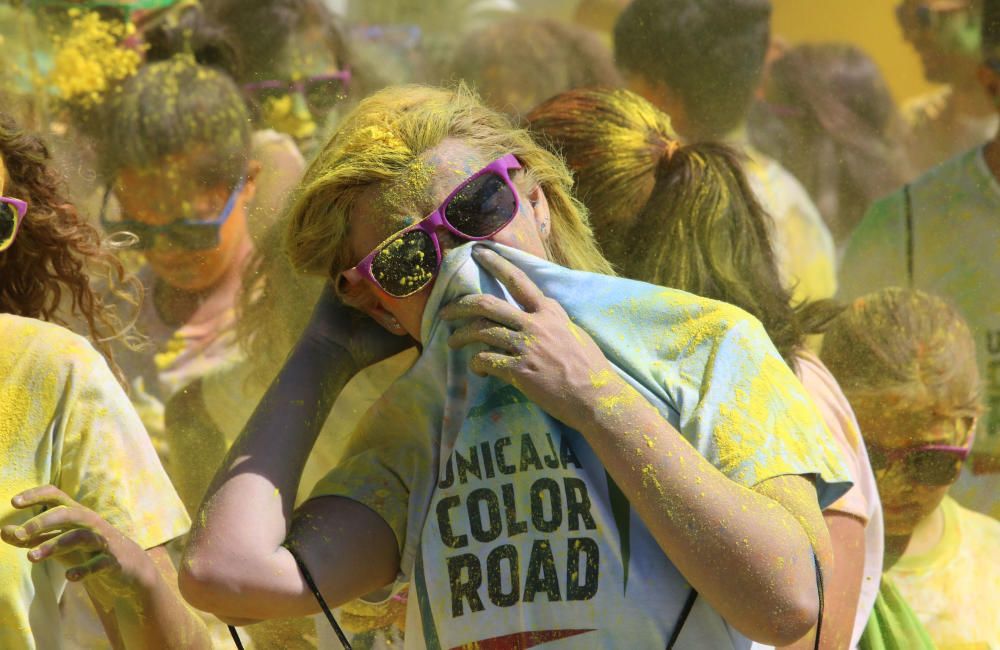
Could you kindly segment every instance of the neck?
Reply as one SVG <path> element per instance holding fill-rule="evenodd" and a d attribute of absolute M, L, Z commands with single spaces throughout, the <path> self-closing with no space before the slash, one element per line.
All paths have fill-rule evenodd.
<path fill-rule="evenodd" d="M 955 115 L 979 118 L 985 118 L 997 113 L 997 107 L 975 77 L 963 83 L 955 83 L 951 85 L 952 92 L 951 101 L 955 111 Z"/>
<path fill-rule="evenodd" d="M 895 537 L 887 536 L 885 547 L 886 569 L 903 557 L 922 555 L 930 551 L 941 542 L 944 532 L 944 516 L 943 509 L 940 504 L 935 510 L 917 524 L 909 536 Z"/>
<path fill-rule="evenodd" d="M 193 324 L 199 322 L 199 313 L 214 314 L 218 311 L 218 302 L 233 302 L 233 297 L 239 290 L 243 268 L 253 247 L 248 236 L 236 256 L 221 277 L 211 286 L 196 290 L 187 290 L 171 286 L 158 280 L 154 286 L 153 293 L 154 305 L 161 319 L 169 325 L 178 327 L 187 324 Z"/>

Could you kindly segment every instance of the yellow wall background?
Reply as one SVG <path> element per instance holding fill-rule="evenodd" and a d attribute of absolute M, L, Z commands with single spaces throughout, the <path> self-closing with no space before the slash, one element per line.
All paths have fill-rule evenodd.
<path fill-rule="evenodd" d="M 878 63 L 897 101 L 902 102 L 934 88 L 924 80 L 920 60 L 910 45 L 905 42 L 895 18 L 895 10 L 898 0 L 773 0 L 773 32 L 791 44 L 834 41 L 851 43 L 863 49 Z"/>

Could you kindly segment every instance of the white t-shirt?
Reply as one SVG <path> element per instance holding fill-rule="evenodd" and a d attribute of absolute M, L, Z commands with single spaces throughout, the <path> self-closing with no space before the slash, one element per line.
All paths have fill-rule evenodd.
<path fill-rule="evenodd" d="M 944 522 L 941 540 L 923 555 L 905 555 L 889 570 L 888 574 L 928 632 L 939 650 L 1000 650 L 1000 565 L 996 555 L 1000 545 L 1000 522 L 976 512 L 963 508 L 947 496 L 941 504 Z"/>
<path fill-rule="evenodd" d="M 421 357 L 366 415 L 345 460 L 318 485 L 313 495 L 344 495 L 365 504 L 384 519 L 396 535 L 401 551 L 401 584 L 409 583 L 406 648 L 531 647 L 542 644 L 553 648 L 664 647 L 691 589 L 663 552 L 582 435 L 550 417 L 512 386 L 474 375 L 467 366 L 474 349 L 450 350 L 446 340 L 455 326 L 437 319 L 438 308 L 460 295 L 482 293 L 505 296 L 494 280 L 474 263 L 468 245 L 449 252 L 424 312 Z M 828 505 L 848 489 L 836 447 L 827 436 L 814 406 L 753 317 L 732 306 L 630 280 L 572 271 L 491 242 L 486 242 L 526 272 L 548 296 L 560 302 L 574 321 L 591 335 L 620 372 L 710 462 L 733 481 L 748 487 L 778 475 L 815 474 L 821 504 Z M 701 598 L 683 630 L 688 641 L 678 648 L 747 648 L 750 644 Z"/>
<path fill-rule="evenodd" d="M 0 313 L 0 466 L 0 525 L 21 524 L 38 514 L 38 510 L 15 510 L 10 504 L 11 496 L 38 485 L 53 484 L 81 504 L 93 510 L 144 549 L 154 548 L 186 533 L 191 522 L 168 479 L 136 413 L 102 357 L 84 339 L 56 325 Z M 53 560 L 31 565 L 24 550 L 0 542 L 0 648 L 7 650 L 60 650 L 65 634 L 57 605 L 65 587 L 65 567 Z"/>

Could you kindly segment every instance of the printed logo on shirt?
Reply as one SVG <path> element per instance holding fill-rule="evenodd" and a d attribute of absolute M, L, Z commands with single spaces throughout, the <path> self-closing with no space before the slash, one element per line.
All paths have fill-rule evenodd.
<path fill-rule="evenodd" d="M 563 437 L 557 446 L 550 431 L 541 436 L 524 433 L 519 436 L 507 436 L 454 451 L 448 459 L 438 488 L 443 492 L 432 507 L 443 547 L 460 551 L 470 546 L 470 538 L 481 544 L 496 544 L 486 554 L 456 553 L 445 557 L 450 587 L 452 618 L 459 618 L 471 612 L 484 611 L 484 599 L 496 607 L 511 607 L 521 602 L 533 602 L 541 594 L 550 602 L 590 600 L 597 593 L 600 558 L 599 544 L 586 533 L 597 529 L 587 484 L 575 475 L 557 476 L 552 472 L 583 467 L 570 446 Z M 508 542 L 530 531 L 543 534 L 532 541 L 527 559 L 517 545 Z M 534 472 L 545 472 L 533 481 L 516 480 L 515 475 Z M 465 492 L 459 488 L 471 483 L 484 485 Z M 547 536 L 562 530 L 567 532 L 552 539 Z M 563 573 L 565 589 L 560 587 L 559 573 Z M 526 510 L 517 506 L 526 502 L 531 505 Z"/>

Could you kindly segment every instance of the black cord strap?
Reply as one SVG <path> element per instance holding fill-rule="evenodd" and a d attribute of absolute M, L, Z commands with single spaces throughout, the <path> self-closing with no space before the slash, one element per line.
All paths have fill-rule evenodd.
<path fill-rule="evenodd" d="M 345 650 L 352 650 L 352 646 L 336 620 L 308 570 L 304 563 L 295 551 L 287 545 L 286 548 L 294 559 L 302 575 L 321 608 L 328 621 L 333 629 Z M 237 650 L 245 650 L 235 628 L 231 624 L 228 628 L 235 644 Z"/>
<path fill-rule="evenodd" d="M 692 610 L 699 593 L 692 587 L 673 631 L 665 649 L 672 650 L 677 642 L 684 625 Z"/>
<path fill-rule="evenodd" d="M 824 613 L 824 586 L 822 572 L 819 561 L 814 549 L 812 549 L 812 553 L 815 569 L 818 594 L 818 618 L 816 628 L 815 642 L 814 646 L 815 650 L 819 650 L 820 646 L 820 639 L 822 624 Z"/>
<path fill-rule="evenodd" d="M 334 617 L 331 611 L 304 563 L 295 551 L 291 547 L 286 546 L 296 562 L 300 571 L 322 610 L 345 650 L 352 650 L 352 647 L 346 636 Z"/>
<path fill-rule="evenodd" d="M 245 650 L 237 631 L 233 625 L 229 625 L 227 626 L 235 644 L 236 648 L 239 650 Z"/>

